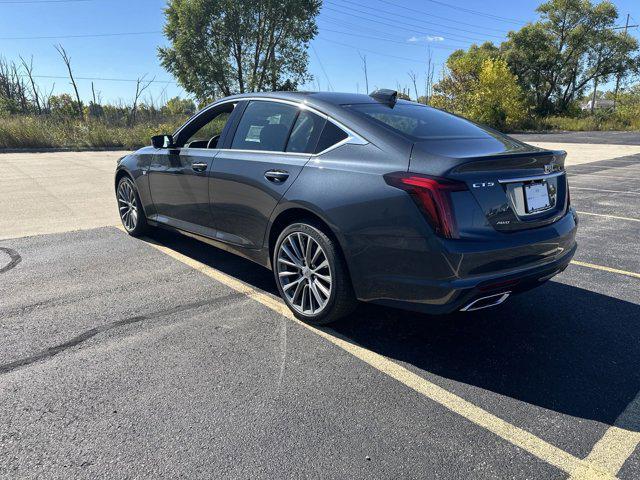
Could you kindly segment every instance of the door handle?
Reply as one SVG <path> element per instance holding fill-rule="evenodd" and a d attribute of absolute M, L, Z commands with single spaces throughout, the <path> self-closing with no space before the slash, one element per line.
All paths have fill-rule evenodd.
<path fill-rule="evenodd" d="M 208 165 L 208 164 L 203 162 L 199 162 L 197 163 L 192 163 L 191 168 L 196 172 L 203 172 L 207 169 Z"/>
<path fill-rule="evenodd" d="M 281 170 L 268 170 L 264 175 L 266 179 L 272 182 L 277 183 L 282 183 L 288 179 L 289 173 L 285 171 Z"/>

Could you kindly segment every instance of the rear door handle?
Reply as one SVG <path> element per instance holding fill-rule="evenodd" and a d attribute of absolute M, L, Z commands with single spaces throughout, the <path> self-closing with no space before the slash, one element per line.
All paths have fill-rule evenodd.
<path fill-rule="evenodd" d="M 208 165 L 208 164 L 203 162 L 199 162 L 197 163 L 192 163 L 191 168 L 196 172 L 203 172 L 207 169 Z"/>
<path fill-rule="evenodd" d="M 288 171 L 278 170 L 268 170 L 264 175 L 266 179 L 272 182 L 277 183 L 282 183 L 288 179 L 289 175 Z"/>

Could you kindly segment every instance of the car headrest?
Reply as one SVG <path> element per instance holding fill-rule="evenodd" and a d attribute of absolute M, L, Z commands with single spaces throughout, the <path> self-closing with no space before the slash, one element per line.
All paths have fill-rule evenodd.
<path fill-rule="evenodd" d="M 283 124 L 268 124 L 263 126 L 260 132 L 260 139 L 261 149 L 268 150 L 278 151 L 283 150 L 288 132 L 287 126 Z"/>

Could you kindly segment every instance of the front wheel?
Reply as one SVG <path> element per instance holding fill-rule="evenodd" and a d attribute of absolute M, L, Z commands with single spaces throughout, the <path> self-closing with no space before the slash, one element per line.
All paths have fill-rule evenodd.
<path fill-rule="evenodd" d="M 357 304 L 345 263 L 335 241 L 314 225 L 306 223 L 295 223 L 285 228 L 279 236 L 273 254 L 273 268 L 280 295 L 297 318 L 314 325 L 323 325 L 331 323 L 350 313 Z"/>
<path fill-rule="evenodd" d="M 125 229 L 131 236 L 140 236 L 147 232 L 148 226 L 145 214 L 141 204 L 139 196 L 135 185 L 131 178 L 124 176 L 119 180 L 116 192 L 120 218 Z"/>

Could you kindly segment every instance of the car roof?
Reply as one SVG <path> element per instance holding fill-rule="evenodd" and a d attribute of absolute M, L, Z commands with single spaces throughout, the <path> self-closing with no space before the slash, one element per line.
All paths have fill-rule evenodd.
<path fill-rule="evenodd" d="M 347 104 L 376 103 L 374 99 L 368 95 L 364 94 L 333 92 L 289 91 L 279 91 L 275 92 L 265 92 L 245 93 L 226 98 L 229 99 L 237 99 L 262 97 L 266 98 L 287 100 L 294 101 L 304 101 L 310 105 L 317 104 L 331 104 L 337 106 Z"/>

